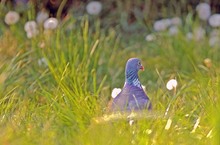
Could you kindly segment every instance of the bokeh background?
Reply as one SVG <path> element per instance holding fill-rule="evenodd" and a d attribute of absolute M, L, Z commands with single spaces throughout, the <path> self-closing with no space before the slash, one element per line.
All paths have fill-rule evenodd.
<path fill-rule="evenodd" d="M 219 113 L 220 109 L 219 101 L 220 93 L 220 44 L 220 2 L 216 0 L 131 0 L 110 0 L 106 1 L 68 0 L 0 0 L 0 6 L 0 131 L 0 144 L 28 145 L 33 144 L 58 144 L 97 145 L 107 144 L 111 145 L 128 144 L 214 144 L 219 145 L 220 128 L 219 123 L 220 117 Z M 140 80 L 147 94 L 152 102 L 153 111 L 144 110 L 140 112 L 113 113 L 108 111 L 108 104 L 114 95 L 111 91 L 115 88 L 122 88 L 124 84 L 124 68 L 127 60 L 132 57 L 139 57 L 146 71 L 139 73 Z M 129 123 L 131 119 L 135 120 L 133 124 Z"/>

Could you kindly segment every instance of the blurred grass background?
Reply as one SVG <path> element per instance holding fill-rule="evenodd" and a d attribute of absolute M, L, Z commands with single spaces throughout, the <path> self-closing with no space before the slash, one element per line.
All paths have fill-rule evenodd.
<path fill-rule="evenodd" d="M 183 26 L 182 31 L 173 37 L 164 32 L 156 35 L 156 40 L 150 42 L 145 40 L 145 34 L 152 32 L 152 22 L 159 18 L 179 16 L 185 19 L 189 12 L 194 15 L 194 9 L 197 3 L 189 1 L 135 1 L 113 1 L 103 2 L 103 13 L 99 16 L 84 16 L 85 10 L 79 8 L 84 4 L 78 1 L 78 5 L 74 4 L 76 9 L 69 9 L 73 16 L 61 22 L 60 26 L 55 30 L 46 32 L 41 31 L 34 39 L 27 39 L 23 27 L 26 21 L 35 17 L 35 12 L 30 5 L 25 12 L 21 10 L 22 18 L 16 25 L 8 26 L 1 21 L 0 26 L 0 128 L 0 144 L 19 144 L 23 145 L 38 144 L 97 144 L 185 144 L 219 144 L 220 117 L 219 113 L 220 79 L 219 53 L 220 49 L 218 45 L 210 48 L 207 36 L 203 41 L 189 40 L 185 37 L 184 29 L 189 26 Z M 142 112 L 140 117 L 135 119 L 135 124 L 130 126 L 127 117 L 117 118 L 117 113 L 111 121 L 102 121 L 102 117 L 107 118 L 111 116 L 106 113 L 108 101 L 111 97 L 111 90 L 116 87 L 122 87 L 124 83 L 124 67 L 126 62 L 129 57 L 139 57 L 146 69 L 139 74 L 142 84 L 146 86 L 147 93 L 152 101 L 153 107 L 153 112 Z M 176 92 L 166 90 L 166 82 L 172 78 L 176 78 L 178 82 Z M 10 3 L 6 8 L 1 2 L 1 20 L 10 7 Z M 195 15 L 192 21 L 191 29 L 200 24 Z M 67 29 L 68 24 L 75 25 L 71 30 Z M 166 109 L 170 105 L 168 115 L 164 116 Z M 209 62 L 205 61 L 208 57 Z M 212 10 L 217 11 L 217 8 Z"/>

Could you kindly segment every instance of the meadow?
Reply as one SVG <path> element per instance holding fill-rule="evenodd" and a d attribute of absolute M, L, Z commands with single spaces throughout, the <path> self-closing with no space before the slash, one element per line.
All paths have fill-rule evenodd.
<path fill-rule="evenodd" d="M 0 144 L 7 145 L 57 144 L 98 145 L 152 144 L 156 145 L 161 144 L 190 144 L 220 144 L 220 113 L 220 106 L 219 102 L 220 92 L 220 49 L 218 44 L 211 48 L 207 37 L 201 40 L 193 39 L 189 40 L 185 35 L 186 26 L 180 28 L 180 32 L 173 37 L 166 31 L 154 35 L 155 39 L 151 41 L 145 41 L 145 33 L 138 33 L 120 32 L 113 28 L 103 29 L 100 21 L 97 17 L 95 22 L 88 19 L 88 15 L 78 19 L 72 18 L 60 24 L 57 29 L 45 31 L 41 27 L 36 37 L 28 39 L 23 28 L 24 20 L 15 25 L 8 26 L 4 23 L 0 23 L 0 140 Z M 113 114 L 107 111 L 108 102 L 111 98 L 111 89 L 124 87 L 124 68 L 127 60 L 132 57 L 141 58 L 145 71 L 139 73 L 141 83 L 146 87 L 147 93 L 152 102 L 153 110 L 149 111 L 134 112 L 130 114 L 118 113 Z M 179 85 L 173 90 L 167 90 L 166 83 L 171 79 L 176 79 Z M 192 23 L 192 29 L 198 25 L 198 20 Z M 135 124 L 129 125 L 129 118 L 133 118 Z M 71 28 L 67 27 L 69 23 L 74 24 Z M 28 12 L 27 17 L 31 18 L 33 16 Z"/>

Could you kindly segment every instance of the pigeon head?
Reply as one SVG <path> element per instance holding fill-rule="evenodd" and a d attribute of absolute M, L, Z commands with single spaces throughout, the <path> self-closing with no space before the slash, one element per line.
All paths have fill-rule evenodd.
<path fill-rule="evenodd" d="M 144 68 L 141 63 L 140 59 L 136 58 L 130 58 L 127 62 L 126 66 L 126 70 L 131 71 L 139 72 L 137 71 L 141 70 L 144 70 Z"/>
<path fill-rule="evenodd" d="M 144 70 L 144 68 L 141 63 L 140 59 L 136 58 L 132 58 L 128 60 L 126 66 L 125 70 L 126 82 L 130 84 L 136 80 L 138 80 L 138 71 L 140 70 Z"/>

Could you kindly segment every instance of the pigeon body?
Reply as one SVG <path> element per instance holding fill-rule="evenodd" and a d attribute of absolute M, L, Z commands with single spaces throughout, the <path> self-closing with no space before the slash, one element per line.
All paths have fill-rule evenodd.
<path fill-rule="evenodd" d="M 138 73 L 139 70 L 143 70 L 144 68 L 141 63 L 141 61 L 137 58 L 132 58 L 127 61 L 127 62 L 125 70 L 125 83 L 123 88 L 121 92 L 114 98 L 112 102 L 111 109 L 113 111 L 130 111 L 134 110 L 151 109 L 151 105 L 150 101 L 148 97 L 144 91 L 141 84 L 139 80 Z"/>

